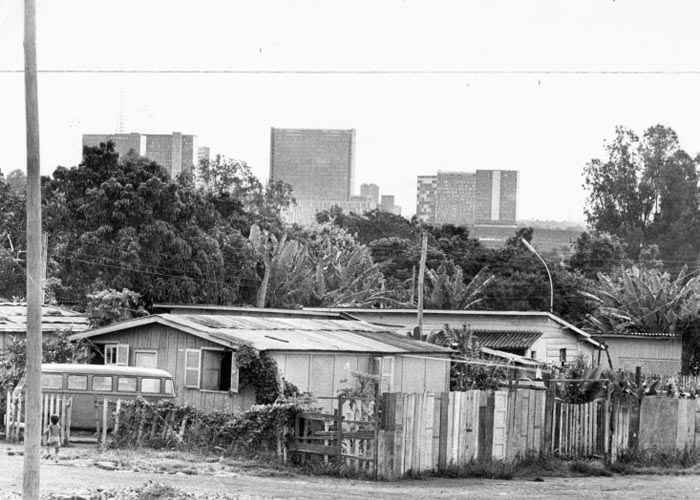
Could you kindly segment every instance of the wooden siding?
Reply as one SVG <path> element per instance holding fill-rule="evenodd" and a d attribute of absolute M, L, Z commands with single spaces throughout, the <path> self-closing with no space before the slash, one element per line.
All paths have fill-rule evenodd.
<path fill-rule="evenodd" d="M 460 328 L 466 324 L 474 330 L 517 331 L 535 331 L 542 332 L 542 336 L 536 341 L 526 354 L 529 358 L 531 350 L 536 350 L 536 360 L 551 363 L 559 363 L 559 349 L 567 348 L 567 357 L 581 356 L 585 359 L 591 360 L 596 350 L 594 346 L 583 340 L 577 335 L 549 318 L 541 316 L 494 316 L 490 315 L 478 316 L 474 315 L 464 316 L 449 314 L 430 313 L 424 316 L 424 330 L 427 334 L 441 330 L 447 324 L 453 328 Z M 398 327 L 400 332 L 407 334 L 412 330 L 416 323 L 415 313 L 411 311 L 404 313 L 384 313 L 380 310 L 373 310 L 365 312 L 352 312 L 353 316 L 369 322 Z"/>
<path fill-rule="evenodd" d="M 637 366 L 641 366 L 644 372 L 662 375 L 676 375 L 681 371 L 682 348 L 682 342 L 680 338 L 650 338 L 646 337 L 632 338 L 628 337 L 622 338 L 614 338 L 607 336 L 602 339 L 608 346 L 614 369 L 622 369 L 634 371 Z"/>
<path fill-rule="evenodd" d="M 129 365 L 134 366 L 135 350 L 152 350 L 157 352 L 157 367 L 168 371 L 174 376 L 176 383 L 177 401 L 182 404 L 189 404 L 198 408 L 208 410 L 223 410 L 237 412 L 244 411 L 256 402 L 253 390 L 245 390 L 241 393 L 237 394 L 224 391 L 209 391 L 184 387 L 185 366 L 184 357 L 185 349 L 222 348 L 219 345 L 189 334 L 174 329 L 166 326 L 156 324 L 133 328 L 100 336 L 93 339 L 94 343 L 117 343 L 129 345 Z"/>

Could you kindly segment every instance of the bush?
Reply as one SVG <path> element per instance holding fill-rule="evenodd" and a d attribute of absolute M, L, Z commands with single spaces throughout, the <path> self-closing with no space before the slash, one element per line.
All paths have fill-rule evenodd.
<path fill-rule="evenodd" d="M 144 446 L 154 448 L 172 448 L 205 452 L 217 451 L 221 453 L 249 455 L 266 454 L 277 450 L 278 443 L 286 444 L 291 438 L 291 431 L 297 414 L 302 411 L 301 406 L 293 402 L 288 402 L 254 406 L 247 411 L 239 414 L 227 412 L 217 412 L 207 413 L 189 406 L 181 406 L 165 400 L 155 403 L 151 403 L 139 398 L 122 405 L 119 416 L 119 427 L 113 438 L 111 446 L 115 448 L 127 448 L 137 446 Z"/>

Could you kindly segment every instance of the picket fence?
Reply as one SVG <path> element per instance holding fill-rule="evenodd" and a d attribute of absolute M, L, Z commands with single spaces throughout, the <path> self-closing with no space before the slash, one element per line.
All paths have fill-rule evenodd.
<path fill-rule="evenodd" d="M 41 419 L 42 436 L 50 423 L 50 417 L 53 415 L 58 415 L 64 443 L 69 442 L 71 433 L 72 398 L 63 395 L 52 393 L 43 393 Z M 25 405 L 23 394 L 8 392 L 6 400 L 5 425 L 5 429 L 6 439 L 11 442 L 16 442 L 22 440 L 25 423 Z"/>

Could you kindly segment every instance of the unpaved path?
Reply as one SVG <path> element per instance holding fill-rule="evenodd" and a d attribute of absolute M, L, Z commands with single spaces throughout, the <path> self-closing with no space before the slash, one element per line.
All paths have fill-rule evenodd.
<path fill-rule="evenodd" d="M 243 473 L 221 476 L 200 474 L 191 476 L 127 471 L 107 471 L 88 465 L 78 466 L 68 461 L 57 464 L 42 463 L 42 492 L 67 493 L 82 489 L 99 488 L 107 489 L 140 485 L 150 480 L 164 483 L 194 493 L 225 493 L 234 497 L 262 499 L 267 498 L 395 498 L 473 498 L 477 499 L 508 498 L 630 498 L 640 499 L 700 498 L 700 476 L 630 476 L 571 478 L 546 478 L 544 482 L 514 480 L 446 479 L 412 480 L 397 482 L 375 482 L 297 475 L 290 477 L 266 477 Z M 22 456 L 7 456 L 4 450 L 0 455 L 0 492 L 9 495 L 21 491 Z"/>

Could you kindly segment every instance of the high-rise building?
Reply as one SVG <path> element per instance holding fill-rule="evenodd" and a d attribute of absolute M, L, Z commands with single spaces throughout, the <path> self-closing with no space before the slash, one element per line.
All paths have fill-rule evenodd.
<path fill-rule="evenodd" d="M 510 170 L 476 170 L 476 191 L 477 195 L 475 215 L 475 223 L 480 224 L 501 224 L 510 225 L 515 224 L 517 216 L 518 171 Z"/>
<path fill-rule="evenodd" d="M 271 128 L 270 179 L 286 182 L 291 185 L 293 190 L 292 195 L 298 201 L 310 200 L 349 201 L 352 194 L 354 178 L 354 168 L 355 130 L 284 129 Z"/>
<path fill-rule="evenodd" d="M 360 196 L 368 200 L 375 209 L 379 204 L 379 185 L 372 183 L 363 183 L 360 187 Z"/>
<path fill-rule="evenodd" d="M 197 161 L 200 162 L 204 160 L 209 161 L 210 161 L 211 158 L 210 153 L 210 148 L 207 146 L 200 146 L 197 150 Z"/>
<path fill-rule="evenodd" d="M 439 172 L 435 175 L 418 176 L 417 185 L 417 206 L 416 213 L 419 219 L 427 223 L 463 225 L 512 225 L 516 223 L 517 210 L 518 171 L 510 170 L 478 170 L 474 172 Z"/>
<path fill-rule="evenodd" d="M 395 195 L 381 195 L 380 207 L 382 211 L 393 213 L 395 205 Z"/>
<path fill-rule="evenodd" d="M 437 181 L 437 175 L 420 175 L 417 180 L 417 196 L 416 213 L 418 220 L 419 220 L 425 223 L 434 223 L 435 219 L 435 208 Z"/>
<path fill-rule="evenodd" d="M 138 133 L 118 134 L 84 134 L 82 138 L 82 146 L 98 147 L 100 143 L 113 142 L 115 146 L 115 150 L 121 157 L 131 152 L 146 157 L 164 167 L 173 179 L 184 172 L 192 172 L 195 160 L 196 144 L 196 136 L 190 135 L 184 135 L 178 132 L 170 134 L 142 134 Z"/>
<path fill-rule="evenodd" d="M 434 220 L 436 224 L 470 225 L 474 223 L 475 174 L 466 172 L 438 172 L 436 183 L 435 218 Z"/>

